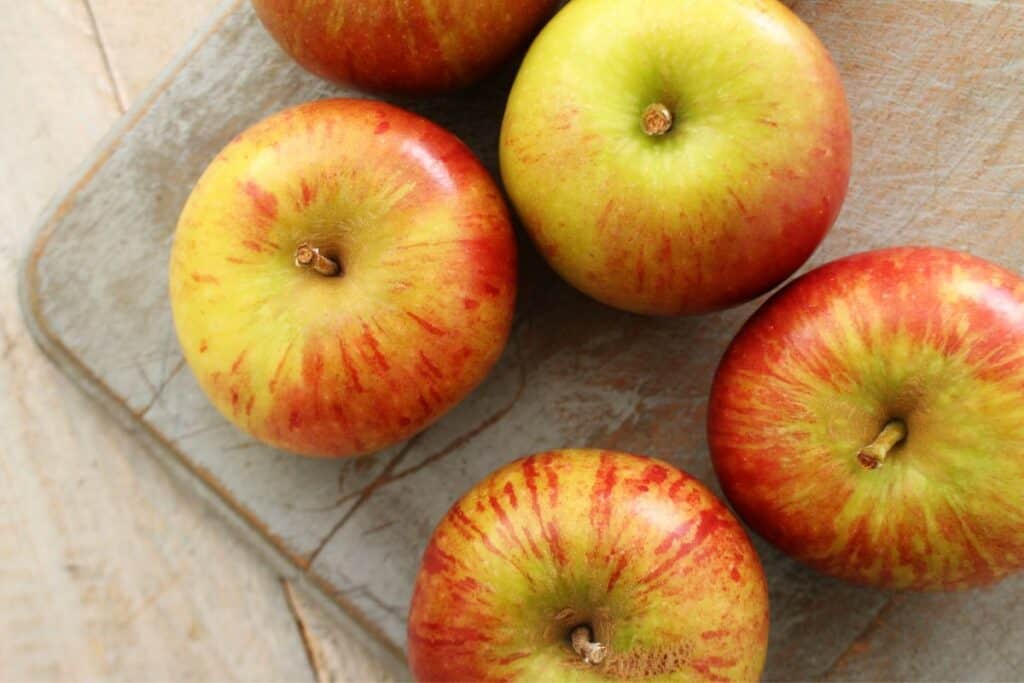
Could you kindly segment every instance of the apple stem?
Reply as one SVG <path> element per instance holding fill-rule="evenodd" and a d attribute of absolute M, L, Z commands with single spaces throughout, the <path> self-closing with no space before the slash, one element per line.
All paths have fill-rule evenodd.
<path fill-rule="evenodd" d="M 655 137 L 664 135 L 672 129 L 673 125 L 673 116 L 670 110 L 664 104 L 658 103 L 652 103 L 645 109 L 642 119 L 642 126 L 645 133 L 650 136 Z"/>
<path fill-rule="evenodd" d="M 907 426 L 902 420 L 895 419 L 888 422 L 872 443 L 862 449 L 858 454 L 858 461 L 866 469 L 872 470 L 881 467 L 891 449 L 907 437 Z"/>
<path fill-rule="evenodd" d="M 310 269 L 321 275 L 328 277 L 333 277 L 339 275 L 341 271 L 340 264 L 328 257 L 322 254 L 319 249 L 308 244 L 304 243 L 297 246 L 295 254 L 295 264 L 300 267 Z"/>
<path fill-rule="evenodd" d="M 584 624 L 575 628 L 571 634 L 571 643 L 574 651 L 583 658 L 584 663 L 592 665 L 600 664 L 605 659 L 607 652 L 607 647 L 603 644 L 591 641 L 591 631 L 589 627 Z"/>

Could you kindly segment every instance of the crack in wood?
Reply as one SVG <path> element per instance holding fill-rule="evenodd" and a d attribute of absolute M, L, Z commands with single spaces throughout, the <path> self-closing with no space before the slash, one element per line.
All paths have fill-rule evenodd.
<path fill-rule="evenodd" d="M 382 483 L 381 486 L 393 483 L 412 475 L 441 460 L 461 448 L 474 439 L 481 433 L 491 427 L 507 415 L 518 402 L 524 392 L 526 383 L 524 376 L 520 385 L 509 403 L 475 428 L 456 439 L 439 451 L 425 458 L 419 463 L 397 473 L 387 481 Z"/>
<path fill-rule="evenodd" d="M 202 434 L 220 429 L 237 429 L 231 423 L 219 418 L 211 423 L 179 435 L 170 436 L 169 440 L 174 443 L 179 443 L 187 439 L 193 438 Z"/>
<path fill-rule="evenodd" d="M 396 522 L 395 519 L 376 526 L 369 529 L 363 532 L 362 535 L 364 537 L 369 536 L 382 531 L 393 526 Z"/>
<path fill-rule="evenodd" d="M 330 679 L 322 672 L 316 648 L 312 640 L 312 636 L 299 607 L 294 587 L 287 579 L 281 578 L 280 581 L 287 605 L 296 625 L 311 672 L 313 680 L 319 683 Z"/>
<path fill-rule="evenodd" d="M 147 374 L 144 370 L 142 363 L 127 367 L 133 367 L 140 379 L 146 386 L 149 392 L 154 393 L 157 391 L 157 386 L 149 378 Z M 165 368 L 163 363 L 161 366 L 161 376 L 163 373 Z"/>
<path fill-rule="evenodd" d="M 2 338 L 3 348 L 0 352 L 0 358 L 7 360 L 13 352 L 16 346 L 16 341 L 13 335 L 9 333 L 3 320 L 4 319 L 0 319 L 0 338 Z"/>
<path fill-rule="evenodd" d="M 182 357 L 171 371 L 164 378 L 156 388 L 152 396 L 145 406 L 136 413 L 139 418 L 144 417 L 155 405 L 165 389 L 172 379 L 182 370 L 186 363 L 185 357 Z"/>
<path fill-rule="evenodd" d="M 515 393 L 507 404 L 473 429 L 452 441 L 444 448 L 415 465 L 394 475 L 386 484 L 393 483 L 407 477 L 444 458 L 468 443 L 481 433 L 498 422 L 508 414 L 522 398 L 527 384 L 526 373 L 526 368 L 520 352 L 518 354 L 519 382 Z"/>
<path fill-rule="evenodd" d="M 175 572 L 168 580 L 163 583 L 154 591 L 142 600 L 130 613 L 123 618 L 121 624 L 128 625 L 152 607 L 174 587 L 181 581 L 182 577 L 181 572 Z"/>
<path fill-rule="evenodd" d="M 374 491 L 411 475 L 457 450 L 507 415 L 521 398 L 526 388 L 526 369 L 520 352 L 516 354 L 519 371 L 519 379 L 515 393 L 509 403 L 481 422 L 478 426 L 458 437 L 436 453 L 427 457 L 420 463 L 382 480 L 383 473 L 363 488 L 343 495 L 328 505 L 321 507 L 305 507 L 289 506 L 289 509 L 318 513 L 333 510 L 356 498 L 361 498 L 370 488 Z M 343 486 L 346 474 L 343 470 L 339 477 L 339 486 Z"/>
<path fill-rule="evenodd" d="M 413 445 L 411 440 L 400 454 L 388 464 L 379 476 L 364 489 L 339 498 L 333 507 L 337 507 L 354 498 L 359 498 L 356 502 L 330 531 L 328 535 L 310 556 L 308 562 L 311 566 L 327 543 L 376 492 L 382 488 L 408 477 L 441 460 L 464 446 L 505 417 L 521 399 L 526 387 L 526 374 L 525 365 L 519 356 L 519 382 L 515 393 L 507 404 L 487 418 L 471 430 L 459 436 L 437 452 L 425 458 L 418 464 L 392 475 L 399 462 L 403 461 Z"/>
<path fill-rule="evenodd" d="M 339 593 L 350 598 L 357 596 L 362 596 L 383 612 L 401 621 L 405 619 L 406 615 L 403 608 L 386 603 L 371 592 L 368 585 L 360 585 L 355 587 L 341 590 Z"/>
<path fill-rule="evenodd" d="M 840 672 L 851 658 L 856 655 L 861 644 L 867 641 L 884 622 L 886 617 L 899 603 L 899 596 L 892 596 L 883 604 L 863 629 L 849 642 L 846 647 L 817 679 L 826 680 L 834 674 Z"/>
<path fill-rule="evenodd" d="M 372 495 L 375 490 L 385 482 L 389 480 L 390 474 L 394 469 L 411 451 L 422 435 L 422 433 L 411 438 L 400 451 L 385 467 L 375 480 L 358 494 L 359 498 L 355 503 L 329 531 L 310 555 L 306 561 L 307 567 L 312 565 L 326 546 L 355 513 Z"/>
<path fill-rule="evenodd" d="M 116 77 L 110 55 L 94 11 L 91 0 L 83 0 L 83 4 L 89 20 L 91 29 L 94 35 L 104 68 L 112 89 L 115 101 L 121 114 L 125 113 L 127 109 L 126 99 Z"/>

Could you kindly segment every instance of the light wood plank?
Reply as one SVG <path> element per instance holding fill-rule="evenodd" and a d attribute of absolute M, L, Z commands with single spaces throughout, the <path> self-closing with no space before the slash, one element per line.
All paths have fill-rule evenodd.
<path fill-rule="evenodd" d="M 108 55 L 118 92 L 126 103 L 133 101 L 222 0 L 178 0 L 173 2 L 166 0 L 88 0 L 97 25 L 101 42 Z"/>
<path fill-rule="evenodd" d="M 5 189 L 0 195 L 0 213 L 9 227 L 0 233 L 0 253 L 14 266 L 13 261 L 21 255 L 20 248 L 28 242 L 30 224 L 44 203 L 57 189 L 65 174 L 81 160 L 118 115 L 119 109 L 92 32 L 89 17 L 81 0 L 0 0 L 0 55 L 0 83 L 4 104 L 0 109 L 0 182 Z"/>
<path fill-rule="evenodd" d="M 339 629 L 334 621 L 328 616 L 305 594 L 286 581 L 283 586 L 302 636 L 318 683 L 336 683 L 342 681 L 377 681 L 382 682 L 394 680 L 384 669 L 368 659 L 365 655 L 345 633 Z"/>
<path fill-rule="evenodd" d="M 0 0 L 0 89 L 6 100 L 0 112 L 0 257 L 0 547 L 0 680 L 107 679 L 150 680 L 311 680 L 311 671 L 277 577 L 215 516 L 190 493 L 178 489 L 141 447 L 59 374 L 29 340 L 16 303 L 16 273 L 36 214 L 120 112 L 83 0 Z M 161 34 L 163 25 L 135 23 L 140 36 Z M 166 0 L 165 11 L 179 4 Z"/>

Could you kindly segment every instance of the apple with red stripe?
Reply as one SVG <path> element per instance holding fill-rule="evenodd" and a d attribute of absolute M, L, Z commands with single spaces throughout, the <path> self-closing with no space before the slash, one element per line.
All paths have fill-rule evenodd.
<path fill-rule="evenodd" d="M 413 675 L 421 681 L 584 681 L 636 679 L 653 680 L 749 681 L 758 679 L 765 659 L 769 623 L 768 600 L 762 567 L 741 526 L 725 506 L 700 483 L 667 462 L 616 452 L 563 450 L 534 455 L 509 464 L 482 481 L 451 508 L 430 539 L 415 586 L 408 623 L 408 654 Z"/>
<path fill-rule="evenodd" d="M 766 303 L 738 334 L 719 366 L 710 401 L 708 430 L 714 465 L 725 492 L 746 522 L 784 551 L 825 572 L 848 580 L 890 588 L 955 589 L 990 583 L 1024 566 L 1024 280 L 1012 272 L 970 255 L 936 248 L 897 248 L 858 254 L 825 265 L 798 279 Z"/>
<path fill-rule="evenodd" d="M 373 90 L 416 92 L 441 92 L 460 88 L 479 81 L 523 47 L 555 8 L 559 0 L 252 0 L 256 13 L 278 44 L 303 67 L 322 77 L 343 85 L 352 85 Z"/>
<path fill-rule="evenodd" d="M 501 170 L 507 191 L 527 230 L 552 267 L 573 285 L 601 302 L 637 313 L 663 315 L 694 314 L 732 306 L 766 292 L 791 275 L 813 252 L 836 219 L 846 194 L 851 164 L 850 118 L 840 78 L 826 49 L 805 24 L 777 0 L 573 0 L 546 26 L 530 48 L 510 94 L 500 139 Z"/>
<path fill-rule="evenodd" d="M 515 300 L 516 251 L 507 209 L 498 188 L 467 147 L 432 122 L 381 102 L 338 99 L 309 103 L 274 115 L 241 134 L 216 157 L 199 180 L 180 217 L 170 260 L 170 294 L 175 323 L 184 355 L 208 398 L 230 421 L 269 444 L 302 454 L 337 457 L 373 452 L 416 434 L 465 397 L 486 376 L 507 342 Z"/>

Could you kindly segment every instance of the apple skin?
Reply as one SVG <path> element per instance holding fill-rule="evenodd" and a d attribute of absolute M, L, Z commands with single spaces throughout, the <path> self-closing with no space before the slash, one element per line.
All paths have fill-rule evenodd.
<path fill-rule="evenodd" d="M 787 286 L 756 313 L 731 344 L 717 372 L 710 400 L 708 430 L 713 463 L 726 495 L 744 519 L 770 542 L 820 571 L 855 582 L 884 587 L 930 590 L 964 588 L 992 582 L 1024 566 L 1024 282 L 1014 273 L 967 254 L 935 248 L 896 248 L 853 255 L 820 267 Z M 867 469 L 857 456 L 893 419 L 904 420 L 907 435 L 875 469 Z"/>
<path fill-rule="evenodd" d="M 196 185 L 181 215 L 170 259 L 170 293 L 175 324 L 184 355 L 208 398 L 232 422 L 259 439 L 283 449 L 307 455 L 338 457 L 372 452 L 415 435 L 460 401 L 485 377 L 502 352 L 510 330 L 516 287 L 516 250 L 507 208 L 493 180 L 459 139 L 425 119 L 378 101 L 335 99 L 310 103 L 278 113 L 242 133 L 215 158 Z M 295 265 L 295 252 L 305 242 L 337 256 L 345 272 L 329 278 Z"/>
<path fill-rule="evenodd" d="M 695 479 L 666 463 L 645 457 L 606 451 L 564 450 L 535 455 L 510 463 L 481 482 L 451 508 L 428 542 L 414 591 L 409 617 L 408 652 L 413 677 L 421 681 L 592 681 L 612 679 L 746 681 L 758 679 L 765 659 L 769 624 L 768 596 L 762 567 L 740 524 L 721 501 Z M 595 639 L 608 647 L 606 659 L 600 665 L 588 665 L 568 646 L 569 631 L 582 623 L 590 626 Z"/>
<path fill-rule="evenodd" d="M 546 26 L 531 47 L 511 91 L 499 145 L 503 180 L 516 211 L 551 266 L 578 289 L 611 306 L 643 314 L 669 315 L 701 313 L 732 306 L 760 295 L 786 279 L 810 256 L 835 221 L 845 197 L 851 166 L 851 122 L 841 81 L 825 48 L 806 25 L 776 0 L 573 0 Z M 676 118 L 671 131 L 658 137 L 646 134 L 641 123 L 648 105 L 663 103 Z"/>
<path fill-rule="evenodd" d="M 377 91 L 424 93 L 456 90 L 477 82 L 517 52 L 552 13 L 559 0 L 346 0 L 251 0 L 259 18 L 278 44 L 304 68 L 335 83 Z"/>

